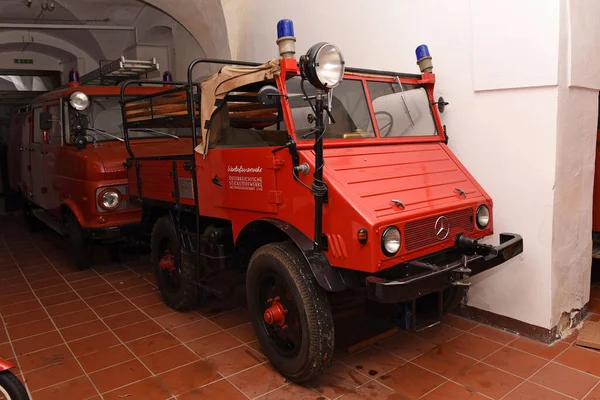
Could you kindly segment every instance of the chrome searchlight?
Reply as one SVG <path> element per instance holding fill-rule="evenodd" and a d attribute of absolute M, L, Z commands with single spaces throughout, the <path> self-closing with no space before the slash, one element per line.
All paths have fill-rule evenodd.
<path fill-rule="evenodd" d="M 336 46 L 331 44 L 322 42 L 312 46 L 305 55 L 300 58 L 300 71 L 303 77 L 311 83 L 315 88 L 323 90 L 328 90 L 336 87 L 342 81 L 345 69 L 345 61 L 342 53 Z"/>
<path fill-rule="evenodd" d="M 70 105 L 76 110 L 78 111 L 82 111 L 86 109 L 89 105 L 89 99 L 87 95 L 82 92 L 78 91 L 71 93 L 71 95 L 69 101 Z"/>

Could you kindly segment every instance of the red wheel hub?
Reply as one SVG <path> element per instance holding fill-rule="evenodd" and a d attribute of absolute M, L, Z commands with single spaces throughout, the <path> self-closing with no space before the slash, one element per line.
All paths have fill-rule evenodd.
<path fill-rule="evenodd" d="M 280 300 L 279 296 L 274 299 L 269 299 L 268 302 L 271 305 L 264 311 L 264 320 L 267 324 L 276 325 L 274 326 L 284 329 L 288 327 L 285 324 L 286 314 L 287 316 L 288 312 L 279 301 Z"/>
<path fill-rule="evenodd" d="M 159 267 L 164 270 L 166 270 L 172 273 L 175 269 L 175 257 L 171 254 L 165 254 L 159 262 Z"/>

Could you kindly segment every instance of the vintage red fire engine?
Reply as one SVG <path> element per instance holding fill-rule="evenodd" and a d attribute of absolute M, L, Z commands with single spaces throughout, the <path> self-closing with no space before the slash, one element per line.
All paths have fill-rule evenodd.
<path fill-rule="evenodd" d="M 78 268 L 83 269 L 90 267 L 92 243 L 98 241 L 118 243 L 125 233 L 137 234 L 142 215 L 142 209 L 131 205 L 128 200 L 126 171 L 124 165 L 127 154 L 124 143 L 119 101 L 120 87 L 116 84 L 134 76 L 139 76 L 139 72 L 158 68 L 156 61 L 127 60 L 121 58 L 79 78 L 77 71 L 71 71 L 68 86 L 42 95 L 35 99 L 32 105 L 20 110 L 14 115 L 11 128 L 10 177 L 12 187 L 22 194 L 25 217 L 29 226 L 34 229 L 45 223 L 61 234 L 69 235 Z M 130 131 L 131 146 L 148 155 L 158 154 L 164 150 L 175 151 L 180 148 L 188 151 L 191 144 L 191 138 L 180 138 L 177 129 L 162 129 Z M 165 88 L 130 87 L 126 93 L 133 95 L 150 94 Z M 170 74 L 165 74 L 166 79 L 171 80 Z"/>
<path fill-rule="evenodd" d="M 343 56 L 336 46 L 320 42 L 298 59 L 294 59 L 293 25 L 288 19 L 278 23 L 278 42 L 282 58 L 262 64 L 225 60 L 197 59 L 188 68 L 188 82 L 153 95 L 121 99 L 126 144 L 129 130 L 185 126 L 191 129 L 193 145 L 186 154 L 165 152 L 156 157 L 139 156 L 131 146 L 127 163 L 130 199 L 144 208 L 144 218 L 153 224 L 151 243 L 153 261 L 161 293 L 167 304 L 178 310 L 195 306 L 200 294 L 223 294 L 221 289 L 209 282 L 221 270 L 234 270 L 245 276 L 248 304 L 254 328 L 266 356 L 277 370 L 292 381 L 301 382 L 313 378 L 330 359 L 334 350 L 334 327 L 328 294 L 336 292 L 365 289 L 369 300 L 388 303 L 411 302 L 428 294 L 439 294 L 441 313 L 465 293 L 469 277 L 494 267 L 523 252 L 522 238 L 515 234 L 500 234 L 500 245 L 495 247 L 478 243 L 478 239 L 493 234 L 492 200 L 447 147 L 439 112 L 447 104 L 433 99 L 435 79 L 427 46 L 418 46 L 417 54 L 422 74 L 407 74 L 345 67 Z M 191 79 L 195 66 L 207 63 L 225 64 L 218 73 L 198 84 Z M 122 94 L 130 84 L 149 84 L 153 81 L 133 81 L 123 84 Z"/>

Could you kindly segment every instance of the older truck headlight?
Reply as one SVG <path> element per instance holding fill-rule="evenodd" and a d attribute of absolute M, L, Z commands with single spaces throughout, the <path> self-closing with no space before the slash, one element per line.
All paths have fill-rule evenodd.
<path fill-rule="evenodd" d="M 120 205 L 122 200 L 121 193 L 117 190 L 113 188 L 109 188 L 102 191 L 98 196 L 98 204 L 102 209 L 107 210 L 113 210 L 117 209 Z"/>
<path fill-rule="evenodd" d="M 399 250 L 401 246 L 401 235 L 399 230 L 393 226 L 389 226 L 384 232 L 382 236 L 381 243 L 382 250 L 385 255 L 389 257 L 394 256 Z"/>
<path fill-rule="evenodd" d="M 78 111 L 82 111 L 88 108 L 89 104 L 89 99 L 87 95 L 82 92 L 78 91 L 72 93 L 69 99 L 69 103 L 74 109 Z"/>
<path fill-rule="evenodd" d="M 486 228 L 489 223 L 490 219 L 490 213 L 488 207 L 485 205 L 480 205 L 477 210 L 476 215 L 476 219 L 477 225 L 479 229 L 483 229 Z"/>
<path fill-rule="evenodd" d="M 325 90 L 335 88 L 342 81 L 345 69 L 345 63 L 343 55 L 339 49 L 334 45 L 325 42 L 313 45 L 304 56 L 299 59 L 301 75 L 310 82 L 315 88 Z"/>

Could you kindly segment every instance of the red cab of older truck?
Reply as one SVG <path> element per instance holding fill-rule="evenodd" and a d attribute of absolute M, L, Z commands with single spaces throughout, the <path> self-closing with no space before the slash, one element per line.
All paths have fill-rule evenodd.
<path fill-rule="evenodd" d="M 165 152 L 153 158 L 137 153 L 131 144 L 127 163 L 130 200 L 144 209 L 144 220 L 153 225 L 151 242 L 152 260 L 164 302 L 178 310 L 195 306 L 201 294 L 225 295 L 225 291 L 210 282 L 213 276 L 224 270 L 235 270 L 246 279 L 247 302 L 256 334 L 266 356 L 279 372 L 295 383 L 313 378 L 331 358 L 334 348 L 334 326 L 328 294 L 349 290 L 363 291 L 373 302 L 413 304 L 425 295 L 438 294 L 439 315 L 458 303 L 469 286 L 469 277 L 494 267 L 523 252 L 522 238 L 516 234 L 500 234 L 500 246 L 483 245 L 477 240 L 493 233 L 492 200 L 446 145 L 446 136 L 438 112 L 446 103 L 434 99 L 435 77 L 426 45 L 416 48 L 421 75 L 345 67 L 342 53 L 332 44 L 318 43 L 296 61 L 291 20 L 282 20 L 278 25 L 280 58 L 261 64 L 223 60 L 197 59 L 190 64 L 187 85 L 178 85 L 154 95 L 122 98 L 125 141 L 131 129 L 177 127 L 191 129 L 193 145 L 186 154 Z M 203 63 L 225 64 L 218 73 L 198 84 L 191 79 L 194 68 Z M 413 312 L 412 327 L 418 325 Z"/>
<path fill-rule="evenodd" d="M 124 165 L 127 155 L 123 137 L 119 99 L 121 89 L 118 84 L 124 77 L 139 76 L 139 72 L 159 67 L 155 62 L 122 59 L 113 62 L 115 68 L 104 67 L 80 78 L 74 69 L 70 74 L 70 82 L 68 86 L 44 94 L 35 99 L 32 105 L 19 110 L 13 117 L 11 130 L 10 177 L 11 186 L 21 193 L 23 200 L 23 211 L 27 224 L 34 230 L 45 224 L 62 234 L 70 237 L 72 249 L 78 268 L 83 269 L 90 267 L 93 242 L 119 243 L 125 235 L 137 235 L 142 215 L 142 209 L 131 204 L 128 199 L 126 170 Z M 141 130 L 133 133 L 132 147 L 146 155 L 156 155 L 164 151 L 177 152 L 180 147 L 188 151 L 191 144 L 190 138 L 179 140 L 174 129 Z M 130 87 L 126 93 L 136 96 L 155 93 L 158 88 Z M 81 84 L 85 77 L 92 79 L 90 84 Z"/>

